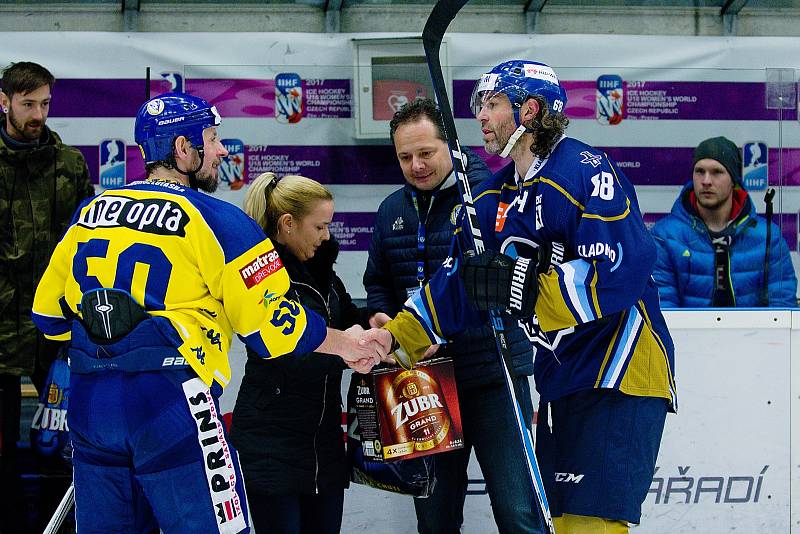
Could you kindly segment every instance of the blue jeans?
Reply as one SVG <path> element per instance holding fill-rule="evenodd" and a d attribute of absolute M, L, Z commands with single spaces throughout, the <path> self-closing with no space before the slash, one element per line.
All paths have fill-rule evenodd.
<path fill-rule="evenodd" d="M 256 534 L 336 534 L 340 533 L 343 511 L 344 489 L 324 494 L 310 495 L 266 495 L 248 491 L 248 497 L 254 526 Z"/>
<path fill-rule="evenodd" d="M 524 453 L 516 427 L 509 397 L 504 384 L 459 391 L 459 401 L 464 434 L 464 449 L 436 455 L 436 471 L 437 481 L 433 494 L 426 499 L 414 499 L 418 523 L 418 532 L 422 534 L 443 534 L 458 533 L 463 520 L 463 509 L 467 487 L 467 467 L 473 446 L 485 480 L 495 521 L 501 534 L 539 534 L 543 532 L 534 494 L 528 477 Z M 519 377 L 520 403 L 529 428 L 533 410 L 527 377 Z"/>

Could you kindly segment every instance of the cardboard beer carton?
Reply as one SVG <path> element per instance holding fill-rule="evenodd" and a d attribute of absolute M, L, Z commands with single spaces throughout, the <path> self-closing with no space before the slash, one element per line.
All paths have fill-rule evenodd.
<path fill-rule="evenodd" d="M 365 458 L 370 460 L 389 461 L 413 458 L 463 448 L 463 432 L 451 358 L 442 357 L 423 361 L 410 371 L 397 366 L 379 366 L 363 377 L 357 385 L 355 403 Z"/>

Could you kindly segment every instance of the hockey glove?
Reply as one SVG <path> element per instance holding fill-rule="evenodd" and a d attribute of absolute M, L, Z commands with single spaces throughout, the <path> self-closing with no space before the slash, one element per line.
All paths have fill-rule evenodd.
<path fill-rule="evenodd" d="M 411 369 L 420 360 L 430 355 L 431 341 L 426 332 L 417 319 L 406 310 L 402 310 L 383 327 L 391 333 L 394 341 L 391 350 L 391 355 L 397 364 L 406 369 Z"/>
<path fill-rule="evenodd" d="M 494 251 L 486 250 L 478 255 L 464 258 L 460 273 L 468 298 L 476 309 L 484 311 L 500 309 L 510 311 L 512 315 L 523 318 L 532 316 L 535 312 L 535 304 L 538 296 L 537 261 L 521 257 L 514 260 L 509 256 Z"/>

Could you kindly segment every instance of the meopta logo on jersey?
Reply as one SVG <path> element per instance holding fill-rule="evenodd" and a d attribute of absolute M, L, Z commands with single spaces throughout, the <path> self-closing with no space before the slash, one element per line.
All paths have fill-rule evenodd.
<path fill-rule="evenodd" d="M 81 215 L 78 221 L 78 225 L 88 228 L 104 228 L 123 227 L 142 232 L 161 235 L 168 235 L 185 236 L 185 227 L 189 220 L 188 214 L 176 203 L 163 199 L 149 199 L 137 200 L 125 197 L 110 195 L 101 195 Z"/>
<path fill-rule="evenodd" d="M 260 283 L 269 276 L 283 268 L 282 263 L 277 251 L 273 249 L 266 253 L 258 256 L 244 268 L 240 269 L 240 274 L 245 284 L 248 289 Z"/>
<path fill-rule="evenodd" d="M 495 232 L 500 232 L 503 230 L 505 222 L 507 217 L 507 213 L 509 208 L 509 203 L 499 202 L 497 210 L 496 218 L 495 223 Z"/>

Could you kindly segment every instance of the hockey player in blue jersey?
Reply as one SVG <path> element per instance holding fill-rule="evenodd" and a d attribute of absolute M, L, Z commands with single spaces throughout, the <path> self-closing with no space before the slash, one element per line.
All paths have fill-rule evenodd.
<path fill-rule="evenodd" d="M 53 255 L 34 296 L 33 320 L 49 339 L 70 341 L 71 398 L 68 419 L 72 441 L 77 528 L 80 533 L 237 533 L 251 530 L 239 461 L 220 419 L 217 399 L 231 377 L 228 353 L 234 333 L 262 358 L 313 351 L 337 355 L 363 373 L 386 352 L 375 343 L 361 343 L 357 334 L 328 329 L 320 316 L 285 297 L 290 280 L 277 252 L 258 224 L 233 205 L 196 191 L 213 192 L 217 183 L 217 167 L 227 153 L 218 136 L 219 114 L 205 99 L 172 92 L 146 102 L 137 114 L 135 136 L 147 164 L 147 179 L 94 197 L 80 207 Z"/>
<path fill-rule="evenodd" d="M 551 67 L 540 63 L 518 60 L 502 63 L 481 77 L 472 93 L 472 108 L 481 126 L 486 151 L 514 160 L 473 190 L 473 199 L 486 250 L 475 257 L 464 253 L 470 246 L 463 229 L 457 229 L 451 255 L 424 289 L 407 301 L 402 312 L 385 326 L 403 350 L 395 357 L 401 365 L 413 365 L 431 344 L 443 343 L 452 333 L 488 321 L 486 310 L 500 309 L 519 317 L 536 349 L 534 376 L 540 399 L 536 449 L 557 534 L 628 533 L 628 524 L 640 522 L 641 506 L 649 489 L 667 412 L 676 410 L 673 345 L 659 307 L 657 290 L 651 277 L 657 249 L 643 223 L 633 186 L 604 152 L 563 135 L 569 121 L 563 112 L 567 97 Z"/>

